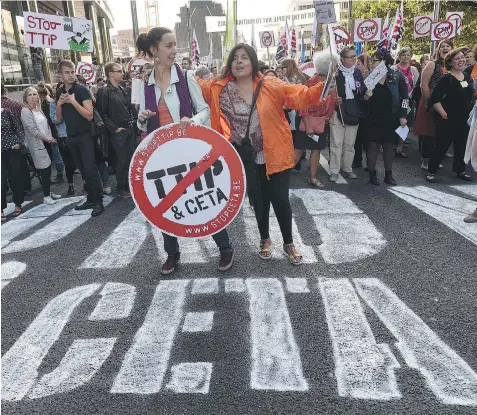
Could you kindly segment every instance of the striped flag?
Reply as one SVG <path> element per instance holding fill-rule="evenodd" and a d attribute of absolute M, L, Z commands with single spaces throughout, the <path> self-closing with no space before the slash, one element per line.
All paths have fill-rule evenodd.
<path fill-rule="evenodd" d="M 382 34 L 381 38 L 388 38 L 389 34 L 390 25 L 389 18 L 390 17 L 389 12 L 388 12 L 386 16 L 385 22 L 384 22 L 382 30 Z"/>
<path fill-rule="evenodd" d="M 195 29 L 193 29 L 192 42 L 191 59 L 193 63 L 197 66 L 199 65 L 200 61 L 200 51 L 196 36 Z"/>
<path fill-rule="evenodd" d="M 292 21 L 292 28 L 290 36 L 291 40 L 290 57 L 295 59 L 297 56 L 297 44 L 296 31 L 294 23 L 294 21 Z"/>
<path fill-rule="evenodd" d="M 392 31 L 390 34 L 390 49 L 393 54 L 397 52 L 398 42 L 402 39 L 403 35 L 404 27 L 403 4 L 403 0 L 401 0 L 401 6 L 397 9 L 393 27 Z"/>

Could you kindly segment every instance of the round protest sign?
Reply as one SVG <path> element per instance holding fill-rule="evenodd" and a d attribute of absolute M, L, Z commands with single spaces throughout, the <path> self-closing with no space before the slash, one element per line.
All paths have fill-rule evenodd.
<path fill-rule="evenodd" d="M 261 32 L 261 42 L 263 46 L 264 47 L 268 47 L 272 46 L 273 42 L 273 35 L 272 33 L 268 31 L 263 31 L 265 32 Z"/>
<path fill-rule="evenodd" d="M 360 40 L 365 42 L 374 40 L 379 35 L 378 28 L 378 24 L 375 20 L 371 19 L 366 19 L 359 23 L 357 27 L 357 35 Z"/>
<path fill-rule="evenodd" d="M 449 12 L 446 20 L 450 21 L 457 20 L 457 23 L 456 30 L 459 31 L 462 25 L 462 21 L 463 19 L 462 15 L 458 13 L 455 13 L 449 14 Z"/>
<path fill-rule="evenodd" d="M 414 31 L 417 35 L 421 36 L 425 36 L 430 34 L 432 19 L 428 16 L 422 16 L 421 18 L 417 19 L 414 25 Z"/>
<path fill-rule="evenodd" d="M 90 64 L 86 62 L 79 62 L 77 68 L 77 73 L 78 75 L 82 75 L 87 83 L 91 83 L 94 82 L 96 75 L 96 69 Z"/>
<path fill-rule="evenodd" d="M 345 44 L 351 42 L 351 36 L 348 31 L 344 28 L 340 26 L 334 26 L 332 29 L 333 32 L 335 37 L 335 42 L 337 45 L 341 44 Z"/>
<path fill-rule="evenodd" d="M 145 64 L 147 63 L 151 63 L 151 62 L 142 58 L 134 58 L 130 60 L 127 65 L 127 69 L 128 73 L 130 71 L 138 72 L 141 67 Z"/>
<path fill-rule="evenodd" d="M 444 21 L 437 23 L 434 27 L 433 32 L 434 38 L 437 40 L 444 40 L 450 38 L 453 34 L 454 30 L 454 26 L 452 22 L 448 21 Z"/>
<path fill-rule="evenodd" d="M 131 163 L 129 172 L 130 188 L 135 204 L 148 220 L 166 234 L 179 237 L 200 238 L 214 234 L 225 228 L 232 222 L 239 212 L 245 196 L 246 183 L 243 165 L 238 154 L 232 145 L 221 135 L 208 127 L 194 125 L 183 128 L 178 124 L 172 124 L 156 130 L 143 140 L 136 150 Z"/>

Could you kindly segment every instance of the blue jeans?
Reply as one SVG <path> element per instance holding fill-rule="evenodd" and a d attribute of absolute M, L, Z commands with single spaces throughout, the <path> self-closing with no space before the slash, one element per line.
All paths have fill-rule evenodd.
<path fill-rule="evenodd" d="M 59 150 L 58 143 L 53 143 L 52 146 L 52 161 L 55 163 L 57 175 L 61 175 L 64 173 L 65 166 L 63 161 Z"/>

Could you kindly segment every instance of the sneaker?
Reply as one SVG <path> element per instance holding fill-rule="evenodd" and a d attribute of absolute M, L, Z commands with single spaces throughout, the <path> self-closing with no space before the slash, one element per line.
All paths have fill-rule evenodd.
<path fill-rule="evenodd" d="M 167 275 L 173 272 L 178 265 L 180 261 L 180 253 L 173 255 L 168 255 L 166 262 L 162 265 L 161 270 L 161 274 L 166 275 Z"/>
<path fill-rule="evenodd" d="M 112 193 L 112 190 L 110 186 L 103 186 L 103 193 L 108 194 L 108 195 Z"/>
<path fill-rule="evenodd" d="M 329 179 L 331 182 L 335 182 L 337 181 L 339 177 L 338 173 L 332 173 L 331 175 L 330 173 Z"/>
<path fill-rule="evenodd" d="M 346 177 L 350 179 L 356 179 L 359 177 L 353 172 L 348 172 L 347 174 L 346 172 Z"/>
<path fill-rule="evenodd" d="M 423 162 L 421 165 L 421 169 L 427 171 L 428 169 L 428 164 L 427 164 Z"/>
<path fill-rule="evenodd" d="M 95 206 L 94 204 L 93 209 L 91 213 L 91 216 L 94 217 L 98 216 L 102 213 L 103 213 L 105 209 L 103 204 L 101 203 L 96 205 Z"/>
<path fill-rule="evenodd" d="M 93 203 L 88 201 L 85 201 L 85 202 L 81 204 L 76 206 L 75 209 L 77 211 L 92 209 L 93 209 Z"/>
<path fill-rule="evenodd" d="M 44 203 L 50 205 L 54 204 L 57 202 L 50 196 L 46 196 L 48 197 L 44 197 L 43 202 Z"/>
<path fill-rule="evenodd" d="M 126 190 L 122 190 L 117 194 L 122 198 L 130 198 L 132 197 L 130 192 Z"/>
<path fill-rule="evenodd" d="M 67 195 L 74 195 L 76 192 L 76 190 L 73 185 L 70 185 L 68 188 Z"/>
<path fill-rule="evenodd" d="M 50 195 L 52 199 L 57 200 L 62 198 L 62 196 L 54 193 L 50 192 Z"/>
<path fill-rule="evenodd" d="M 427 182 L 432 183 L 436 183 L 437 181 L 437 180 L 434 174 L 428 174 L 426 177 Z"/>
<path fill-rule="evenodd" d="M 477 223 L 477 208 L 473 213 L 465 217 L 464 220 L 465 223 Z"/>
<path fill-rule="evenodd" d="M 225 271 L 229 270 L 232 266 L 234 261 L 235 249 L 232 248 L 230 251 L 221 253 L 218 267 L 219 271 Z"/>

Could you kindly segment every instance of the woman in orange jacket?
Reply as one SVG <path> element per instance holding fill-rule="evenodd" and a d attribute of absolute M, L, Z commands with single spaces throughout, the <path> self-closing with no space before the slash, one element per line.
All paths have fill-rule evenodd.
<path fill-rule="evenodd" d="M 291 171 L 294 166 L 294 150 L 291 132 L 282 107 L 299 110 L 307 109 L 318 103 L 323 87 L 323 82 L 309 88 L 301 85 L 290 85 L 276 78 L 263 76 L 259 72 L 257 55 L 253 48 L 245 44 L 238 44 L 230 52 L 224 74 L 220 79 L 207 81 L 199 81 L 205 99 L 210 106 L 212 127 L 230 139 L 242 158 L 246 171 L 248 192 L 250 203 L 254 210 L 261 238 L 259 256 L 263 259 L 271 259 L 271 242 L 269 232 L 269 210 L 272 203 L 284 241 L 283 249 L 290 262 L 295 265 L 301 264 L 303 260 L 302 255 L 294 247 L 292 233 L 292 213 L 289 198 L 289 191 Z"/>

